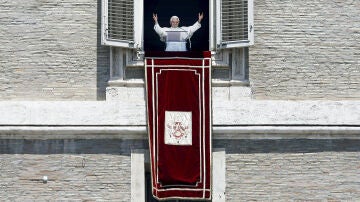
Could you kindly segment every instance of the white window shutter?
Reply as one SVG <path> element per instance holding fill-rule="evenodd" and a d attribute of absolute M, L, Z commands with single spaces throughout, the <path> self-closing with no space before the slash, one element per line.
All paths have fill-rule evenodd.
<path fill-rule="evenodd" d="M 254 44 L 253 14 L 253 0 L 216 0 L 216 46 L 220 49 L 227 48 L 246 47 Z"/>
<path fill-rule="evenodd" d="M 143 24 L 142 20 L 143 14 L 143 0 L 102 0 L 102 28 L 101 39 L 103 45 L 130 48 L 142 49 L 143 45 L 142 41 L 143 29 Z"/>

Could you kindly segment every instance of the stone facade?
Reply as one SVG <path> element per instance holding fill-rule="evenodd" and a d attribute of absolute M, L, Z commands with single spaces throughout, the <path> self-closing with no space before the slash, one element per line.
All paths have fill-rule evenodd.
<path fill-rule="evenodd" d="M 321 1 L 304 2 L 288 0 L 284 1 L 271 1 L 261 0 L 254 2 L 255 45 L 249 48 L 249 77 L 251 90 L 254 99 L 329 99 L 333 100 L 350 99 L 359 99 L 360 95 L 359 70 L 359 33 L 360 21 L 358 13 L 359 2 L 350 0 L 325 2 Z M 1 32 L 0 40 L 1 46 L 0 63 L 0 100 L 105 100 L 105 89 L 110 76 L 109 67 L 110 54 L 109 47 L 100 46 L 101 1 L 82 0 L 77 2 L 56 0 L 50 1 L 29 1 L 25 4 L 19 0 L 3 2 L 0 6 Z"/>
<path fill-rule="evenodd" d="M 227 201 L 327 201 L 358 201 L 360 196 L 358 180 L 356 180 L 360 175 L 356 168 L 359 166 L 359 152 L 312 152 L 310 153 L 272 153 L 240 154 L 231 154 L 227 155 L 227 169 L 226 174 L 227 184 L 226 191 Z"/>
<path fill-rule="evenodd" d="M 0 100 L 97 100 L 105 98 L 105 89 L 109 75 L 109 48 L 100 45 L 100 2 L 91 0 L 71 1 L 56 0 L 46 1 L 31 0 L 25 2 L 16 0 L 1 2 L 0 7 L 0 20 L 1 24 L 0 33 Z"/>
<path fill-rule="evenodd" d="M 213 150 L 221 148 L 225 149 L 225 193 L 226 201 L 289 201 L 293 200 L 306 201 L 316 200 L 355 201 L 360 200 L 360 174 L 358 169 L 360 160 L 360 142 L 359 135 L 360 105 L 358 101 L 268 101 L 230 100 L 226 102 L 215 99 L 213 105 L 214 109 L 213 124 Z M 130 201 L 132 193 L 130 176 L 142 174 L 132 173 L 132 150 L 148 150 L 144 101 L 132 102 L 95 102 L 67 101 L 59 102 L 43 101 L 9 102 L 0 102 L 0 149 L 0 196 L 3 201 L 51 200 Z M 42 177 L 48 176 L 48 182 L 43 184 Z"/>
<path fill-rule="evenodd" d="M 41 155 L 35 154 L 0 154 L 1 163 L 0 170 L 1 170 L 0 195 L 1 201 L 125 201 L 130 201 L 130 181 L 129 177 L 130 169 L 130 157 L 126 155 L 116 154 L 45 154 Z M 45 184 L 43 181 L 43 176 L 47 176 L 48 180 Z"/>
<path fill-rule="evenodd" d="M 360 200 L 359 146 L 360 140 L 328 140 L 288 139 L 248 140 L 240 139 L 236 140 L 216 139 L 213 144 L 214 148 L 225 147 L 226 157 L 226 201 L 356 201 Z M 147 139 L 132 140 L 115 139 L 78 139 L 42 140 L 0 139 L 0 168 L 1 172 L 0 193 L 2 201 L 95 201 L 130 201 L 131 192 L 130 187 L 130 151 L 137 149 L 147 149 Z M 43 176 L 47 176 L 49 181 L 43 182 Z"/>
<path fill-rule="evenodd" d="M 360 21 L 359 12 L 360 2 L 351 0 L 339 1 L 334 0 L 328 1 L 315 0 L 310 2 L 306 1 L 296 1 L 292 0 L 278 1 L 259 0 L 254 2 L 255 45 L 249 49 L 249 69 L 250 85 L 255 99 L 329 99 L 333 100 L 346 99 L 360 99 L 359 67 L 360 41 L 359 33 Z"/>
<path fill-rule="evenodd" d="M 249 73 L 250 87 L 229 84 L 213 87 L 213 148 L 225 150 L 225 174 L 225 193 L 218 196 L 225 196 L 227 201 L 360 201 L 360 117 L 359 26 L 359 1 L 279 1 L 255 0 L 254 4 L 255 34 L 255 45 L 249 48 Z M 100 45 L 100 1 L 82 0 L 74 2 L 67 0 L 38 0 L 22 1 L 2 1 L 0 5 L 0 101 L 0 201 L 131 201 L 135 192 L 131 190 L 133 177 L 132 150 L 148 150 L 146 131 L 146 110 L 143 83 L 122 82 L 121 87 L 105 89 L 110 77 L 110 48 Z M 214 201 L 226 201 L 219 197 Z M 290 99 L 306 101 L 285 101 Z M 49 180 L 43 181 L 45 175 Z"/>

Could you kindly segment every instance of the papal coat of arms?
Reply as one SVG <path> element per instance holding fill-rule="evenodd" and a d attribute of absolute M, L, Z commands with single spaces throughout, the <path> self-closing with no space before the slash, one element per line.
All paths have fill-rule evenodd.
<path fill-rule="evenodd" d="M 192 116 L 191 112 L 175 111 L 165 111 L 165 144 L 172 145 L 192 145 Z"/>

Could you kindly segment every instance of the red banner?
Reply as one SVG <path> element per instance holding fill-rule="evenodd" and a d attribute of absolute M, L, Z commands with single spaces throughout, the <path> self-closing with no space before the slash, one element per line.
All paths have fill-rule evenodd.
<path fill-rule="evenodd" d="M 206 52 L 205 57 L 200 58 L 178 57 L 148 57 L 145 62 L 145 66 L 147 97 L 147 105 L 149 145 L 151 164 L 152 188 L 152 192 L 155 198 L 162 199 L 211 199 L 211 67 L 210 53 Z"/>

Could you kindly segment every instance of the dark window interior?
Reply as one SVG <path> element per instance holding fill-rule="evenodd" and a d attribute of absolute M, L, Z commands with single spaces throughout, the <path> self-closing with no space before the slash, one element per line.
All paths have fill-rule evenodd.
<path fill-rule="evenodd" d="M 159 25 L 162 27 L 170 27 L 170 17 L 175 15 L 180 18 L 180 22 L 179 26 L 191 26 L 197 21 L 199 12 L 204 12 L 204 18 L 201 23 L 202 27 L 197 31 L 194 34 L 191 38 L 191 50 L 196 51 L 202 51 L 209 50 L 209 1 L 207 0 L 162 0 L 144 0 L 144 51 L 163 51 L 165 48 L 165 43 L 160 41 L 159 37 L 156 33 L 153 28 L 154 22 L 152 17 L 153 13 L 157 13 Z M 189 51 L 189 43 L 187 43 L 188 49 Z"/>

